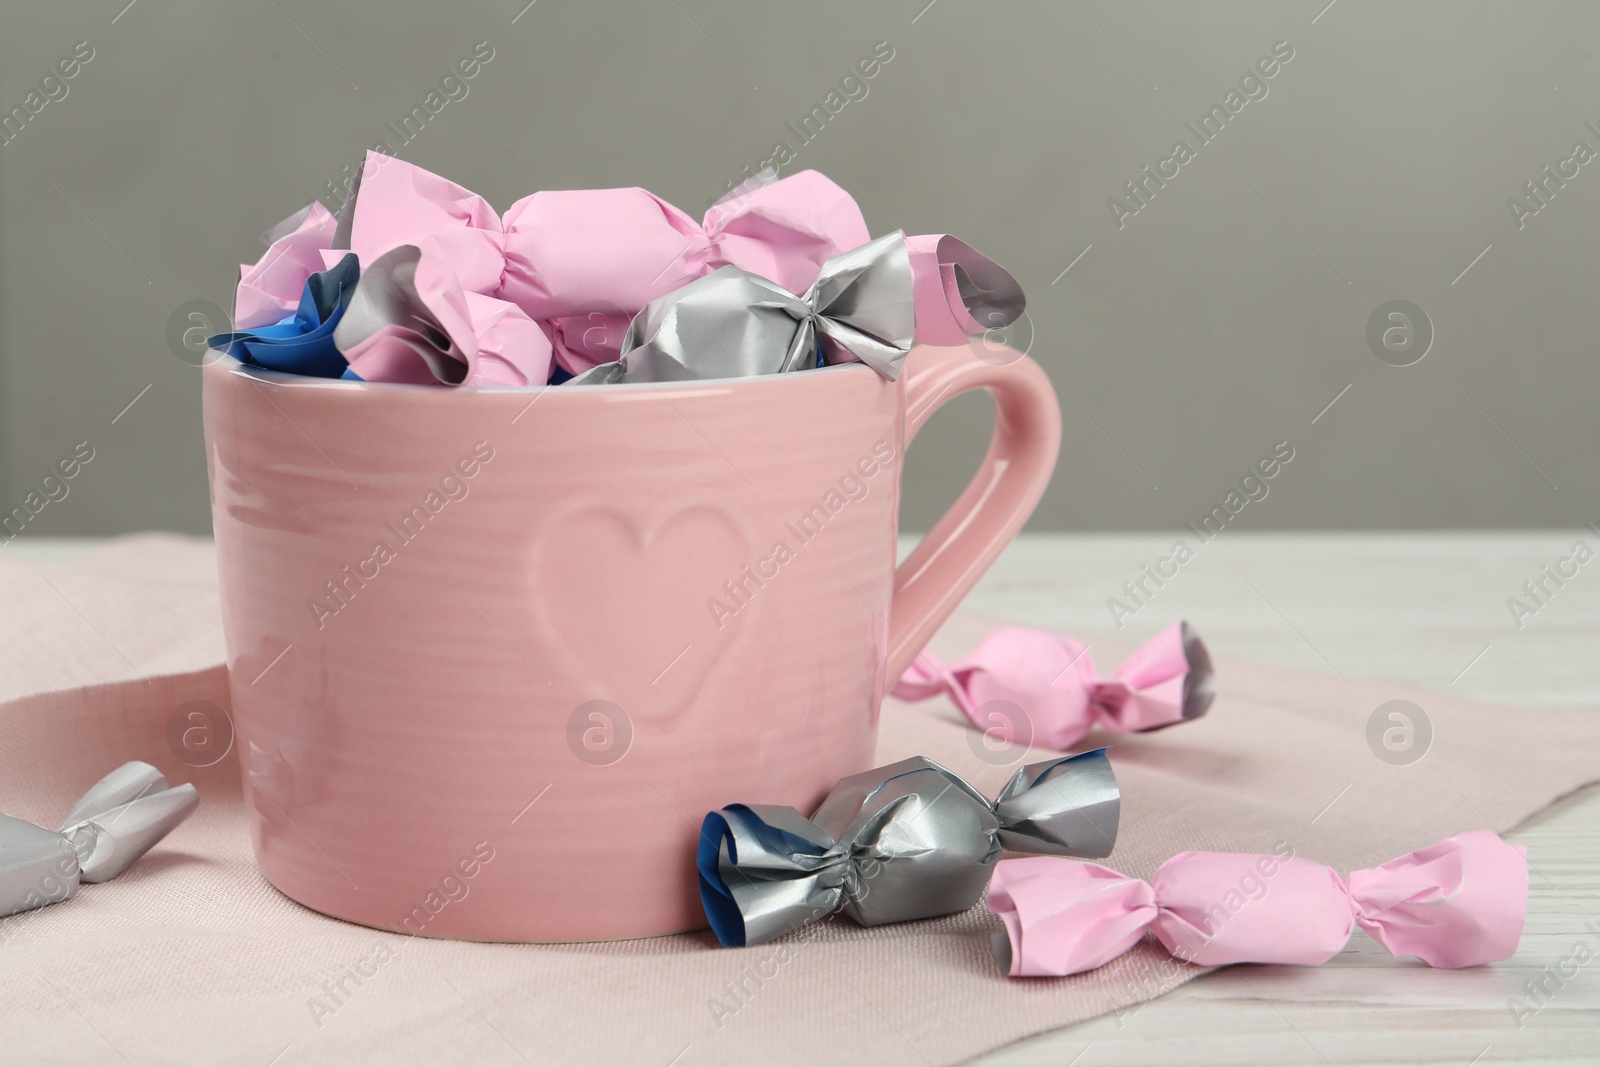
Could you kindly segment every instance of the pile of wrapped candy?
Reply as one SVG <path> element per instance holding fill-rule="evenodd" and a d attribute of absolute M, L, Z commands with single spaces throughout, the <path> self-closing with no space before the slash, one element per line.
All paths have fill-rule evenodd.
<path fill-rule="evenodd" d="M 734 803 L 705 815 L 695 857 L 701 898 L 709 924 L 723 946 L 742 949 L 798 933 L 838 912 L 867 927 L 956 914 L 982 900 L 1003 925 L 990 939 L 998 970 L 1011 977 L 1065 977 L 1098 969 L 1130 951 L 1149 933 L 1181 964 L 1217 966 L 1244 963 L 1320 965 L 1342 952 L 1357 925 L 1395 955 L 1414 955 L 1433 968 L 1462 968 L 1504 960 L 1516 952 L 1525 922 L 1528 893 L 1527 851 L 1486 830 L 1458 834 L 1374 868 L 1340 873 L 1294 854 L 1285 842 L 1269 855 L 1190 851 L 1172 857 L 1146 882 L 1081 859 L 1110 856 L 1118 838 L 1122 795 L 1104 748 L 1022 766 L 994 800 L 935 761 L 919 756 L 842 779 L 809 817 L 789 806 Z M 893 689 L 902 700 L 946 696 L 980 729 L 994 704 L 1010 705 L 1031 728 L 1017 737 L 1017 721 L 1002 717 L 985 732 L 1023 746 L 1066 747 L 1096 728 L 1125 733 L 1159 730 L 1203 717 L 1216 694 L 1209 654 L 1197 634 L 1181 621 L 1140 647 L 1110 677 L 1099 677 L 1082 643 L 1066 635 L 1021 628 L 996 629 L 969 657 L 950 665 L 925 652 Z"/>
<path fill-rule="evenodd" d="M 714 204 L 700 221 L 641 188 L 541 191 L 519 200 L 503 216 L 462 186 L 394 157 L 369 152 L 338 218 L 316 202 L 266 232 L 263 258 L 241 268 L 232 331 L 209 338 L 209 344 L 246 364 L 305 376 L 424 385 L 499 387 L 691 380 L 786 372 L 860 361 L 893 380 L 913 342 L 947 346 L 1013 323 L 1024 309 L 1023 291 L 1008 271 L 950 235 L 887 235 L 873 240 L 854 198 L 822 174 L 808 170 L 780 179 L 768 171 Z"/>

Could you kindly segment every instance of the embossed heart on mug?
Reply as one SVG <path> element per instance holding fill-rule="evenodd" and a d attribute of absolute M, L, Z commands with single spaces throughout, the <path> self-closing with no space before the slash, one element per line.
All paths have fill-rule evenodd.
<path fill-rule="evenodd" d="M 662 516 L 644 516 L 609 504 L 572 509 L 549 523 L 535 549 L 535 596 L 547 637 L 568 652 L 562 668 L 586 699 L 612 699 L 634 720 L 671 726 L 684 715 L 720 660 L 744 630 L 738 614 L 715 619 L 708 603 L 713 598 L 729 603 L 725 587 L 751 559 L 748 540 L 737 521 L 719 504 L 705 503 L 686 506 Z"/>

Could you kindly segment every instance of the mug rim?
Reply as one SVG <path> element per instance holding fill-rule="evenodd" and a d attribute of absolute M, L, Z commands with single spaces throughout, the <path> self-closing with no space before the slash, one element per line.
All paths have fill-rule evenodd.
<path fill-rule="evenodd" d="M 807 370 L 804 374 L 786 373 L 659 382 L 617 383 L 567 390 L 561 385 L 515 386 L 455 386 L 444 388 L 418 383 L 359 381 L 302 375 L 246 364 L 220 350 L 208 349 L 208 353 L 217 356 L 208 363 L 222 366 L 226 373 L 272 385 L 297 389 L 337 389 L 350 393 L 373 391 L 418 391 L 437 395 L 540 394 L 546 391 L 557 391 L 575 396 L 637 393 L 646 390 L 713 388 L 725 389 L 780 379 L 810 380 L 825 373 L 840 378 L 843 374 L 864 372 L 880 378 L 879 374 L 863 362 L 831 364 Z"/>

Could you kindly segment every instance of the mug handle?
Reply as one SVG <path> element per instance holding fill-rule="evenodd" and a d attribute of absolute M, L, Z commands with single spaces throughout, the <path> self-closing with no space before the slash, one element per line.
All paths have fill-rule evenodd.
<path fill-rule="evenodd" d="M 907 396 L 902 451 L 936 410 L 955 396 L 974 389 L 987 389 L 995 402 L 994 430 L 987 453 L 966 489 L 896 570 L 890 613 L 885 692 L 892 688 L 927 642 L 1022 527 L 1050 482 L 1060 446 L 1060 412 L 1051 380 L 1035 362 L 1018 352 L 1012 362 L 998 364 L 979 358 L 970 347 L 937 348 L 918 346 L 908 354 L 901 382 Z M 986 344 L 985 352 L 1008 351 Z"/>

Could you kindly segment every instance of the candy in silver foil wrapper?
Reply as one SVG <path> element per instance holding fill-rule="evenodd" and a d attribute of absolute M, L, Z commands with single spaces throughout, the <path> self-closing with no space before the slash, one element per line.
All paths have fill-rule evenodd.
<path fill-rule="evenodd" d="M 725 947 L 763 944 L 839 910 L 865 927 L 962 912 L 982 898 L 1002 850 L 1088 858 L 1107 857 L 1116 841 L 1121 796 L 1104 749 L 1021 767 L 993 802 L 954 773 L 921 756 L 842 779 L 809 820 L 788 806 L 734 804 L 704 818 L 697 860 L 701 898 L 713 930 Z"/>
<path fill-rule="evenodd" d="M 199 799 L 192 783 L 169 788 L 163 775 L 150 764 L 129 761 L 96 783 L 71 810 L 58 832 L 0 813 L 0 916 L 8 916 L 70 898 L 81 883 L 100 883 L 118 876 L 193 812 Z"/>
<path fill-rule="evenodd" d="M 896 232 L 826 260 L 817 281 L 804 296 L 796 296 L 766 278 L 732 266 L 724 266 L 646 305 L 631 321 L 618 360 L 598 365 L 572 379 L 568 385 L 678 381 L 750 376 L 814 368 L 820 363 L 863 362 L 890 380 L 896 379 L 913 339 L 916 321 L 911 263 L 904 235 Z"/>

